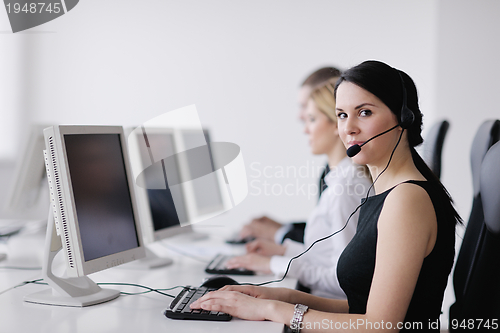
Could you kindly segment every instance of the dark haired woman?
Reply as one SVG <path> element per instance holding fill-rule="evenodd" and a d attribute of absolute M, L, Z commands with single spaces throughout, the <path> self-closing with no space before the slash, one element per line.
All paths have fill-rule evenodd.
<path fill-rule="evenodd" d="M 354 163 L 367 165 L 373 179 L 377 179 L 374 185 L 375 194 L 362 205 L 356 234 L 341 256 L 338 263 L 338 279 L 347 296 L 347 301 L 326 299 L 287 289 L 246 286 L 229 286 L 201 298 L 193 307 L 226 312 L 249 320 L 270 320 L 288 325 L 293 329 L 303 328 L 303 332 L 324 331 L 419 331 L 439 330 L 439 319 L 444 292 L 453 262 L 455 226 L 460 220 L 445 189 L 413 148 L 423 141 L 421 137 L 422 114 L 419 109 L 416 87 L 410 77 L 403 72 L 377 61 L 367 61 L 346 71 L 338 81 L 336 89 L 336 106 L 340 136 L 346 147 L 363 143 L 374 136 L 395 126 L 394 129 L 366 144 L 353 159 Z M 413 121 L 408 121 L 408 113 L 412 114 Z"/>

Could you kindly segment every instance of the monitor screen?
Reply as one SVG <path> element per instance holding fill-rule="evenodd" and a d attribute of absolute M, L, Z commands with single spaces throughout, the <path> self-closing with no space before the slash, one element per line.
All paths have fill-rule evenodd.
<path fill-rule="evenodd" d="M 199 215 L 207 214 L 219 211 L 224 209 L 224 205 L 219 184 L 217 173 L 213 172 L 201 177 L 192 180 L 197 211 Z M 206 144 L 198 149 L 198 155 L 187 155 L 187 164 L 190 174 L 197 174 L 197 169 L 210 169 L 214 171 L 214 167 L 213 158 L 210 145 L 210 141 L 207 129 L 203 133 Z M 200 140 L 200 133 L 196 131 L 186 131 L 181 132 L 185 146 L 188 147 L 196 146 L 196 142 Z"/>
<path fill-rule="evenodd" d="M 50 204 L 43 157 L 43 150 L 45 147 L 43 130 L 46 126 L 39 124 L 32 124 L 29 131 L 26 141 L 19 153 L 19 158 L 16 164 L 15 171 L 11 178 L 11 187 L 7 194 L 4 210 L 2 213 L 2 218 L 8 218 L 24 220 L 45 220 L 47 216 L 47 208 Z M 23 225 L 19 223 L 19 226 Z"/>
<path fill-rule="evenodd" d="M 65 134 L 64 139 L 68 164 L 82 247 L 85 261 L 88 261 L 135 248 L 140 246 L 131 199 L 120 138 L 120 134 Z"/>
<path fill-rule="evenodd" d="M 168 183 L 173 184 L 180 184 L 180 173 L 178 164 L 175 158 L 175 151 L 174 138 L 171 133 L 150 130 L 147 136 L 152 155 L 158 157 L 170 157 L 175 159 L 174 163 L 170 164 L 168 170 L 168 174 L 163 172 L 159 173 L 152 172 L 146 174 L 146 182 L 150 185 L 147 192 L 154 230 L 157 231 L 174 226 L 180 226 L 180 222 L 187 222 L 186 210 L 181 186 L 168 187 Z M 151 163 L 151 158 L 148 151 L 141 149 L 140 153 L 143 166 Z"/>

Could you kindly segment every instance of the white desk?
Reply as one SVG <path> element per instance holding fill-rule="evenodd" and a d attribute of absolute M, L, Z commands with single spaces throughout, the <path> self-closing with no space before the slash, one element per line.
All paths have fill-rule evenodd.
<path fill-rule="evenodd" d="M 123 295 L 109 302 L 84 308 L 72 308 L 32 304 L 22 301 L 25 295 L 42 290 L 48 286 L 30 284 L 14 289 L 10 288 L 24 281 L 40 278 L 40 271 L 0 270 L 0 332 L 30 333 L 41 332 L 53 333 L 108 332 L 240 332 L 282 332 L 284 325 L 270 322 L 256 322 L 246 321 L 235 318 L 228 322 L 186 321 L 168 319 L 162 314 L 173 298 L 154 293 L 133 296 Z M 203 272 L 206 264 L 174 252 L 159 244 L 153 244 L 152 249 L 160 255 L 167 255 L 175 260 L 172 266 L 146 271 L 131 270 L 117 267 L 90 275 L 91 279 L 96 282 L 114 282 L 135 283 L 154 288 L 167 288 L 179 285 L 200 285 L 203 278 L 211 276 Z M 0 262 L 0 266 L 40 266 L 44 236 L 40 235 L 20 236 L 11 239 L 7 245 L 0 245 L 0 252 L 6 252 L 10 255 L 7 261 Z M 222 246 L 221 239 L 213 239 L 194 243 L 195 248 L 206 249 L 206 254 L 210 255 Z M 261 282 L 273 279 L 273 276 L 231 276 L 241 282 Z M 113 288 L 128 292 L 143 291 L 134 288 L 119 286 L 106 286 L 102 288 Z M 278 285 L 293 288 L 297 282 L 293 279 L 286 279 Z M 181 289 L 165 291 L 175 296 Z M 62 262 L 55 262 L 56 269 L 61 266 Z M 178 248 L 183 244 L 172 244 Z"/>

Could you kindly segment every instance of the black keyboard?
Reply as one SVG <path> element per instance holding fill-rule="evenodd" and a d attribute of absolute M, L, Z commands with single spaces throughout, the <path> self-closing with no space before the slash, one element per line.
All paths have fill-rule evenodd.
<path fill-rule="evenodd" d="M 239 236 L 235 236 L 237 237 L 230 238 L 226 240 L 226 243 L 231 244 L 245 244 L 251 242 L 256 239 L 255 237 L 251 236 L 249 236 L 245 238 L 240 238 Z"/>
<path fill-rule="evenodd" d="M 169 308 L 164 313 L 166 317 L 173 319 L 203 320 L 216 321 L 227 321 L 231 320 L 232 316 L 222 312 L 202 310 L 203 309 L 191 309 L 189 305 L 198 299 L 208 292 L 216 290 L 216 288 L 211 288 L 203 287 L 193 288 L 188 286 L 183 289 L 172 302 Z"/>
<path fill-rule="evenodd" d="M 215 274 L 222 274 L 245 275 L 255 275 L 255 272 L 244 268 L 227 269 L 226 263 L 232 256 L 223 255 L 219 254 L 209 263 L 205 270 L 206 273 Z"/>

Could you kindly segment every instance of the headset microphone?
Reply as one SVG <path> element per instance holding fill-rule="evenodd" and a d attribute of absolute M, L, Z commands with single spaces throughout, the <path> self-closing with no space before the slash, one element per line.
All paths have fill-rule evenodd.
<path fill-rule="evenodd" d="M 360 152 L 362 147 L 369 142 L 374 139 L 378 137 L 391 131 L 401 125 L 397 124 L 391 128 L 371 138 L 360 145 L 356 144 L 348 148 L 346 152 L 347 156 L 352 158 Z"/>

